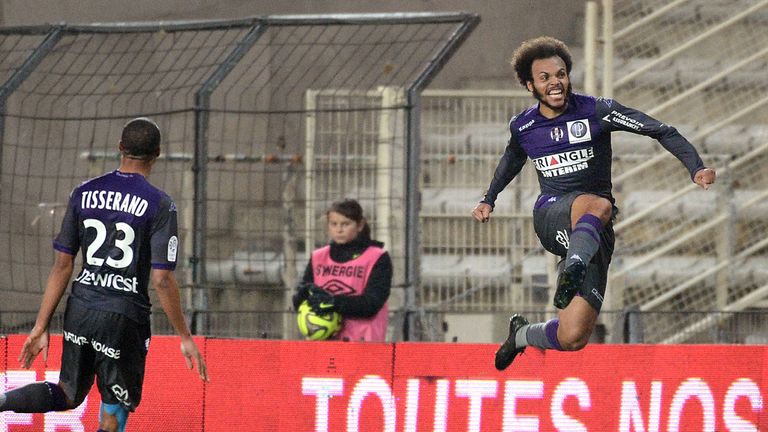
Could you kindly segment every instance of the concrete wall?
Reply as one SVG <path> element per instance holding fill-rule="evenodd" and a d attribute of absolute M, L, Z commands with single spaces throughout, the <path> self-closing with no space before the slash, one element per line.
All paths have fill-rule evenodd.
<path fill-rule="evenodd" d="M 466 11 L 480 15 L 482 22 L 431 86 L 437 88 L 479 88 L 518 87 L 507 62 L 514 48 L 524 39 L 546 34 L 560 38 L 573 47 L 582 45 L 584 1 L 534 0 L 379 0 L 131 0 L 0 0 L 0 24 L 8 26 L 66 22 L 76 23 L 226 19 L 265 15 L 308 14 L 446 11 Z"/>

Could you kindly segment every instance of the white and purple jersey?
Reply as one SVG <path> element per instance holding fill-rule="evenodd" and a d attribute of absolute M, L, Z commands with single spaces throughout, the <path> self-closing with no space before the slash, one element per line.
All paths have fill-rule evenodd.
<path fill-rule="evenodd" d="M 87 181 L 75 188 L 71 194 L 60 232 L 52 244 L 56 250 L 72 255 L 83 254 L 83 268 L 73 282 L 71 298 L 89 308 L 123 314 L 139 323 L 148 323 L 151 305 L 148 294 L 148 283 L 151 268 L 174 270 L 176 265 L 178 248 L 177 215 L 175 204 L 167 194 L 152 185 L 140 174 L 123 173 L 116 170 Z"/>
<path fill-rule="evenodd" d="M 598 98 L 574 93 L 570 95 L 566 111 L 551 120 L 542 115 L 537 104 L 512 118 L 510 122 L 510 139 L 482 202 L 493 206 L 498 195 L 521 170 L 527 159 L 531 159 L 537 171 L 542 196 L 556 196 L 575 191 L 589 193 L 604 197 L 613 202 L 611 177 L 612 155 L 610 132 L 623 131 L 652 137 L 684 164 L 693 179 L 694 173 L 705 166 L 694 147 L 673 127 L 665 124 L 637 110 L 623 106 L 612 99 Z"/>

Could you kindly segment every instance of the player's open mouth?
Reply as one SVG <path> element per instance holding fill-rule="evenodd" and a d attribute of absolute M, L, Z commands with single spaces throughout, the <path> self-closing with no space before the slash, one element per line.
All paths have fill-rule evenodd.
<path fill-rule="evenodd" d="M 563 94 L 563 90 L 560 88 L 556 89 L 554 89 L 547 92 L 547 95 L 552 96 L 560 96 Z"/>

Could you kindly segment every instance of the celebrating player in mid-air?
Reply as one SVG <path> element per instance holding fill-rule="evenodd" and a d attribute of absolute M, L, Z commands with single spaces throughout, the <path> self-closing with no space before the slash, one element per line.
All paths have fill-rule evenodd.
<path fill-rule="evenodd" d="M 684 164 L 694 182 L 706 190 L 715 180 L 716 175 L 713 169 L 705 167 L 695 148 L 673 127 L 660 122 L 639 111 L 623 106 L 614 100 L 573 93 L 570 84 L 571 56 L 565 43 L 550 37 L 541 37 L 526 41 L 516 50 L 511 61 L 519 81 L 538 100 L 537 104 L 512 118 L 509 125 L 510 137 L 486 194 L 473 211 L 473 217 L 483 223 L 488 222 L 498 195 L 520 172 L 527 159 L 531 159 L 537 171 L 541 192 L 533 208 L 534 229 L 545 249 L 561 258 L 554 304 L 560 310 L 559 317 L 543 323 L 531 324 L 523 317 L 516 314 L 511 317 L 508 338 L 496 352 L 495 367 L 503 371 L 527 346 L 568 351 L 579 350 L 586 345 L 595 326 L 605 293 L 608 269 L 614 246 L 613 221 L 617 213 L 611 190 L 611 131 L 624 131 L 652 137 Z"/>
<path fill-rule="evenodd" d="M 19 361 L 28 369 L 41 350 L 47 361 L 50 320 L 72 276 L 77 251 L 83 251 L 83 268 L 73 282 L 66 307 L 63 332 L 64 340 L 59 383 L 40 382 L 27 385 L 0 395 L 0 410 L 27 413 L 69 410 L 79 406 L 88 394 L 96 375 L 101 399 L 99 431 L 124 431 L 128 414 L 136 409 L 141 400 L 146 356 L 149 348 L 150 334 L 148 283 L 150 278 L 170 322 L 181 338 L 181 351 L 190 369 L 197 363 L 200 379 L 207 380 L 206 366 L 186 324 L 181 310 L 179 288 L 173 272 L 177 262 L 178 243 L 176 206 L 169 196 L 146 180 L 160 152 L 161 133 L 157 125 L 147 118 L 137 118 L 124 125 L 119 146 L 121 160 L 119 169 L 82 183 L 72 192 L 60 232 L 53 244 L 57 252 L 47 283 L 36 322 L 19 355 Z"/>

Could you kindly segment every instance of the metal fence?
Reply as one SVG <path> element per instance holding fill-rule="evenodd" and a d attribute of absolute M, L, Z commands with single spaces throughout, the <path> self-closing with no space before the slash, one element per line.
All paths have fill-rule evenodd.
<path fill-rule="evenodd" d="M 706 193 L 693 185 L 678 161 L 648 138 L 623 134 L 614 137 L 614 190 L 623 214 L 615 227 L 617 243 L 609 281 L 610 291 L 608 308 L 660 313 L 645 315 L 645 334 L 655 341 L 673 336 L 668 331 L 698 326 L 716 331 L 722 322 L 717 314 L 692 321 L 660 311 L 709 310 L 732 312 L 766 308 L 768 293 L 768 242 L 765 237 L 768 177 L 762 167 L 768 159 L 768 85 L 760 76 L 768 57 L 768 49 L 756 48 L 768 35 L 768 0 L 683 1 L 657 0 L 647 1 L 603 0 L 602 41 L 604 63 L 601 71 L 604 94 L 646 112 L 679 129 L 697 147 L 705 163 L 718 169 L 718 184 Z"/>
<path fill-rule="evenodd" d="M 768 311 L 730 312 L 715 311 L 661 312 L 635 311 L 604 311 L 589 343 L 720 344 L 768 344 Z M 509 315 L 500 312 L 479 314 L 468 312 L 422 311 L 418 320 L 409 320 L 409 314 L 405 311 L 395 311 L 390 314 L 390 323 L 387 340 L 393 342 L 405 340 L 408 332 L 410 339 L 465 343 L 501 343 L 507 336 Z M 295 330 L 286 334 L 283 328 L 274 324 L 284 320 L 293 321 L 296 315 L 291 311 L 250 310 L 195 312 L 188 317 L 194 325 L 196 320 L 205 319 L 213 330 L 207 335 L 220 338 L 299 339 L 299 333 Z M 36 315 L 35 311 L 11 311 L 0 313 L 5 318 L 2 322 L 13 322 L 17 324 L 0 326 L 0 334 L 26 333 L 31 329 Z M 154 310 L 151 318 L 152 332 L 156 335 L 173 335 L 174 331 L 161 310 Z M 552 317 L 546 312 L 539 310 L 516 310 L 532 322 L 542 322 Z M 56 313 L 51 324 L 51 333 L 61 333 L 63 316 Z M 414 328 L 407 328 L 409 321 L 417 323 Z M 659 322 L 667 326 L 663 329 L 659 329 Z"/>
<path fill-rule="evenodd" d="M 154 115 L 165 132 L 165 152 L 151 179 L 175 198 L 181 210 L 185 262 L 181 267 L 188 311 L 198 332 L 229 337 L 296 337 L 288 297 L 313 248 L 324 242 L 323 211 L 330 201 L 346 195 L 361 200 L 378 239 L 384 240 L 395 263 L 395 286 L 390 302 L 390 339 L 496 341 L 506 336 L 507 313 L 513 309 L 543 319 L 552 315 L 553 258 L 541 249 L 533 231 L 530 210 L 538 190 L 531 164 L 499 197 L 492 224 L 475 224 L 469 215 L 488 183 L 506 142 L 508 118 L 534 102 L 526 91 L 422 90 L 477 23 L 477 17 L 462 13 L 317 17 L 275 17 L 211 23 L 26 28 L 0 30 L 0 106 L 3 143 L 0 147 L 0 324 L 10 328 L 21 323 L 3 310 L 34 310 L 51 260 L 50 240 L 59 225 L 66 196 L 76 182 L 115 167 L 115 139 L 124 120 L 136 115 Z M 606 300 L 600 323 L 607 341 L 653 342 L 746 341 L 760 327 L 768 293 L 766 204 L 768 143 L 768 86 L 758 77 L 767 52 L 759 47 L 768 29 L 768 0 L 602 1 L 602 45 L 605 66 L 597 69 L 605 94 L 678 127 L 719 171 L 719 183 L 706 194 L 693 187 L 680 163 L 649 139 L 623 133 L 614 135 L 614 190 L 621 213 L 616 225 L 617 243 Z M 574 88 L 595 78 L 589 70 L 578 70 L 599 54 L 575 48 Z M 152 324 L 162 331 L 161 313 Z"/>
<path fill-rule="evenodd" d="M 0 296 L 0 310 L 36 307 L 53 255 L 50 243 L 60 224 L 68 194 L 78 182 L 118 167 L 117 143 L 122 125 L 133 116 L 152 116 L 163 130 L 162 154 L 149 179 L 174 198 L 180 211 L 180 232 L 184 261 L 178 269 L 185 287 L 185 309 L 196 315 L 195 330 L 201 333 L 217 332 L 215 311 L 237 308 L 283 311 L 311 250 L 327 241 L 322 218 L 329 203 L 348 196 L 360 200 L 377 237 L 384 241 L 395 265 L 395 289 L 391 302 L 393 308 L 414 309 L 418 242 L 416 217 L 420 94 L 477 24 L 479 17 L 461 12 L 351 15 L 259 17 L 230 21 L 0 28 Z M 278 313 L 274 313 L 271 328 L 294 328 Z M 2 313 L 0 319 L 4 326 L 14 326 L 13 316 Z"/>

